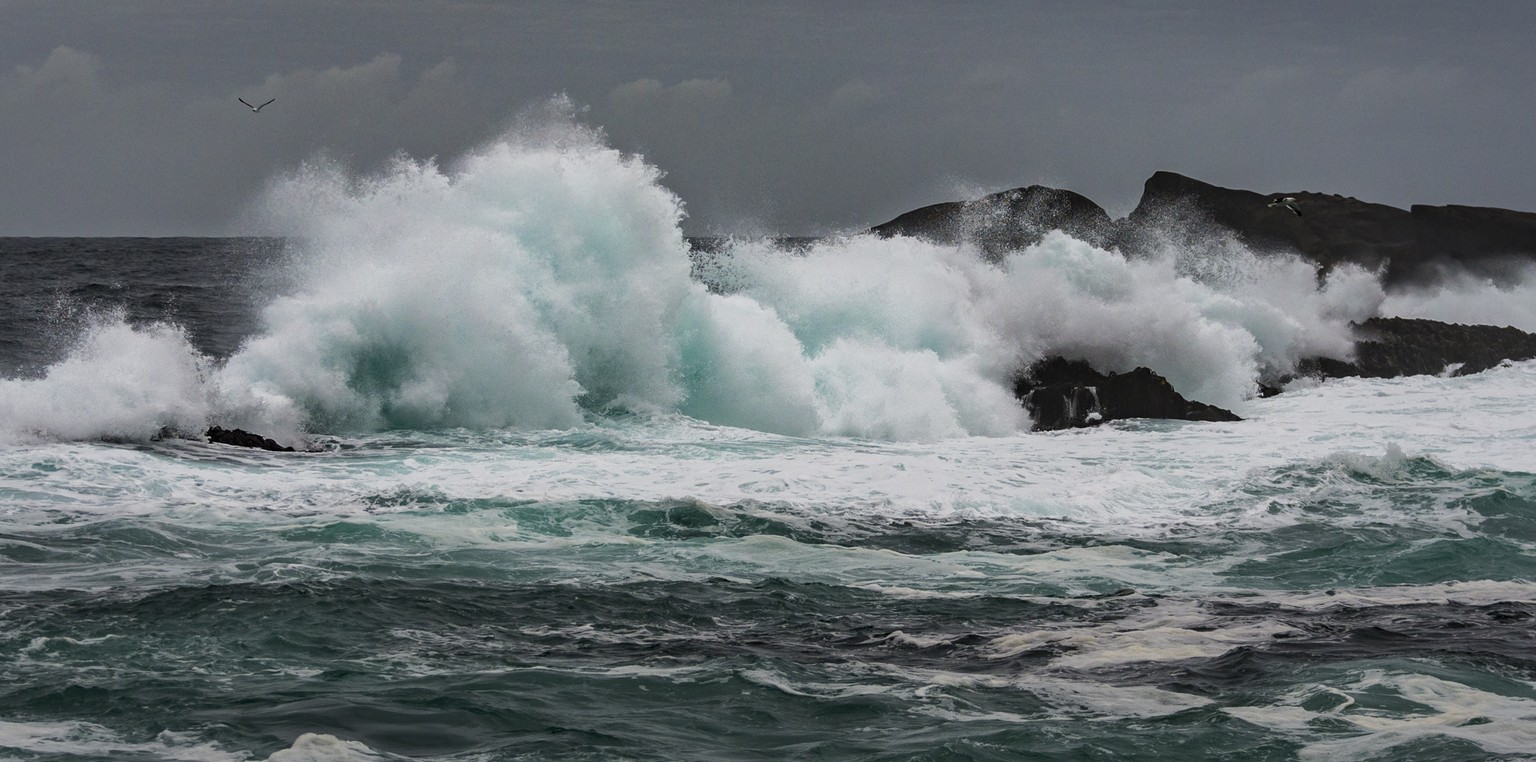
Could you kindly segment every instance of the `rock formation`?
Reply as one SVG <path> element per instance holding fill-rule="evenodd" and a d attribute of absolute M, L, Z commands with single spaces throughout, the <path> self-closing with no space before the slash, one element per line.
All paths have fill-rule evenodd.
<path fill-rule="evenodd" d="M 1115 224 L 1104 210 L 1091 200 L 1072 191 L 1034 185 L 996 193 L 973 201 L 939 203 L 908 212 L 870 230 L 884 237 L 902 235 L 925 238 L 942 244 L 974 243 L 991 258 L 999 258 L 1006 252 L 1021 249 L 1038 242 L 1049 231 L 1060 230 L 1080 240 L 1100 246 L 1112 245 L 1115 234 Z"/>
<path fill-rule="evenodd" d="M 1139 204 L 1125 219 L 1113 220 L 1092 201 L 1074 192 L 1035 185 L 994 194 L 976 200 L 941 203 L 908 212 L 871 229 L 875 234 L 916 236 L 947 244 L 971 242 L 993 259 L 1038 242 L 1049 231 L 1058 229 L 1084 241 L 1132 256 L 1145 255 L 1164 242 L 1195 247 L 1231 235 L 1255 251 L 1295 254 L 1315 262 L 1321 273 L 1347 262 L 1380 272 L 1387 287 L 1432 282 L 1457 272 L 1501 279 L 1536 263 L 1536 213 L 1482 207 L 1413 205 L 1408 210 L 1337 195 L 1293 190 L 1268 194 L 1220 187 L 1171 172 L 1156 172 L 1146 182 Z M 1317 358 L 1302 362 L 1298 374 L 1328 377 L 1401 375 L 1479 372 L 1507 360 L 1536 359 L 1536 336 L 1511 328 L 1453 325 L 1427 320 L 1373 318 L 1358 327 L 1354 362 Z M 1117 418 L 1154 417 L 1193 420 L 1238 420 L 1231 412 L 1184 399 L 1150 369 L 1104 376 L 1085 364 L 1054 357 L 1020 375 L 1014 390 L 1035 417 L 1037 430 L 1083 426 Z M 1268 205 L 1275 197 L 1294 197 L 1301 214 Z M 1277 387 L 1260 387 L 1264 396 L 1280 392 Z"/>
<path fill-rule="evenodd" d="M 1484 207 L 1414 205 L 1407 210 L 1332 194 L 1292 191 L 1262 195 L 1251 191 L 1223 188 L 1171 172 L 1157 172 L 1147 180 L 1138 206 L 1119 225 L 1116 242 L 1125 253 L 1136 254 L 1156 232 L 1175 231 L 1197 234 L 1215 225 L 1230 231 L 1256 251 L 1290 251 L 1312 260 L 1325 270 L 1346 262 L 1381 271 L 1386 285 L 1431 281 L 1457 270 L 1484 276 L 1503 276 L 1522 263 L 1536 263 L 1536 214 Z M 1282 208 L 1267 206 L 1270 198 L 1292 196 L 1303 213 L 1300 217 Z"/>
<path fill-rule="evenodd" d="M 1113 420 L 1132 418 L 1158 418 L 1197 421 L 1240 421 L 1239 417 L 1225 409 L 1187 399 L 1176 392 L 1168 381 L 1148 368 L 1142 367 L 1126 373 L 1100 374 L 1085 362 L 1055 357 L 1037 363 L 1015 379 L 1014 391 L 1034 419 L 1034 430 L 1053 430 L 1089 426 Z"/>
<path fill-rule="evenodd" d="M 1378 378 L 1441 373 L 1451 370 L 1453 375 L 1464 375 L 1489 369 L 1506 360 L 1518 361 L 1536 358 L 1536 335 L 1510 327 L 1450 324 L 1430 320 L 1399 318 L 1373 318 L 1357 327 L 1354 362 L 1321 358 L 1304 361 L 1298 371 L 1299 375 L 1319 375 L 1326 378 L 1361 376 Z"/>
<path fill-rule="evenodd" d="M 224 429 L 218 426 L 211 426 L 205 434 L 209 442 L 280 452 L 293 452 L 295 448 L 282 446 L 274 440 L 240 429 Z"/>
<path fill-rule="evenodd" d="M 1536 264 L 1536 213 L 1484 207 L 1412 205 L 1408 210 L 1333 194 L 1291 190 L 1268 194 L 1220 187 L 1172 172 L 1159 171 L 1147 179 L 1139 204 L 1125 219 L 1113 220 L 1094 202 L 1074 192 L 1036 185 L 993 194 L 977 200 L 940 203 L 908 212 L 871 229 L 876 234 L 923 237 L 940 243 L 975 242 L 991 258 L 1036 243 L 1046 233 L 1057 228 L 1079 239 L 1134 256 L 1142 254 L 1158 241 L 1185 238 L 1196 240 L 1224 230 L 1257 251 L 1291 252 L 1306 257 L 1325 270 L 1346 262 L 1381 271 L 1386 285 L 1430 282 L 1451 272 L 1462 271 L 1485 277 L 1505 277 L 1523 265 Z M 1267 205 L 1276 196 L 1294 196 L 1303 215 Z"/>

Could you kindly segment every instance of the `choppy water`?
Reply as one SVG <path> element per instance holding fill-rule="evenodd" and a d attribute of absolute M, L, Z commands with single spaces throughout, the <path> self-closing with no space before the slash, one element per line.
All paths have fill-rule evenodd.
<path fill-rule="evenodd" d="M 280 188 L 306 202 L 305 244 L 268 239 L 0 241 L 0 667 L 0 759 L 140 759 L 1525 759 L 1536 743 L 1536 362 L 1466 377 L 1339 381 L 1248 400 L 1243 385 L 1340 340 L 1342 324 L 1383 297 L 1367 273 L 1318 287 L 1304 269 L 1229 255 L 1224 275 L 1178 262 L 1127 263 L 1062 238 L 993 266 L 906 239 L 829 241 L 791 255 L 748 241 L 691 270 L 667 197 L 644 167 L 583 142 L 551 155 L 512 139 L 446 175 L 418 167 L 376 180 L 373 197 L 305 175 Z M 1234 397 L 1241 424 L 1119 421 L 1093 430 L 1032 434 L 992 396 L 1007 361 L 1067 349 L 1105 363 L 1162 361 L 1181 388 Z M 151 435 L 232 418 L 311 445 L 311 452 L 264 453 Z M 1049 323 L 1065 304 L 1096 323 Z"/>

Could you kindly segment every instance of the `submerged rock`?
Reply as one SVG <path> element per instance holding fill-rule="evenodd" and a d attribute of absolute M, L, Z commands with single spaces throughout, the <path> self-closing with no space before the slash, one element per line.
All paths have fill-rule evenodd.
<path fill-rule="evenodd" d="M 1085 362 L 1054 357 L 1036 364 L 1015 380 L 1014 390 L 1034 419 L 1034 430 L 1055 430 L 1090 426 L 1112 420 L 1131 418 L 1157 418 L 1196 421 L 1238 421 L 1243 420 L 1226 409 L 1183 398 L 1164 377 L 1143 366 L 1127 373 L 1102 375 Z"/>
<path fill-rule="evenodd" d="M 212 426 L 206 432 L 208 442 L 280 452 L 293 452 L 295 448 L 283 446 L 272 439 L 239 429 L 224 429 L 218 426 Z"/>

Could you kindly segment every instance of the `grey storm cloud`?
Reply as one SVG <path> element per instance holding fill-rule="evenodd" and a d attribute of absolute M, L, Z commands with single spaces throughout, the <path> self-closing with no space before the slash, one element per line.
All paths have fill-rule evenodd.
<path fill-rule="evenodd" d="M 1168 169 L 1237 188 L 1336 192 L 1385 203 L 1458 203 L 1536 209 L 1536 153 L 1527 148 L 1536 113 L 1536 53 L 1526 37 L 1536 25 L 1536 4 L 1504 2 L 1293 3 L 1288 4 L 963 2 L 769 3 L 647 2 L 244 2 L 0 0 L 0 234 L 217 234 L 243 232 L 244 211 L 269 181 L 318 155 L 367 173 L 399 153 L 444 163 L 498 134 L 523 108 L 566 93 L 618 149 L 644 154 L 688 207 L 687 232 L 811 234 L 865 228 L 916 206 L 1035 182 L 1070 188 L 1124 214 L 1153 170 Z M 238 98 L 278 101 L 257 115 L 239 105 Z"/>
<path fill-rule="evenodd" d="M 322 153 L 362 167 L 374 166 L 398 151 L 423 156 L 455 152 L 486 136 L 488 115 L 456 77 L 453 62 L 444 61 L 415 74 L 404 73 L 399 55 L 384 54 L 358 65 L 278 73 L 221 95 L 184 99 L 163 84 L 113 84 L 95 55 L 59 46 L 38 66 L 20 66 L 0 77 L 0 110 L 7 114 L 7 128 L 0 135 L 0 151 L 10 158 L 0 230 L 25 234 L 226 233 L 274 172 Z M 239 96 L 258 103 L 274 98 L 278 101 L 254 115 L 238 103 Z"/>

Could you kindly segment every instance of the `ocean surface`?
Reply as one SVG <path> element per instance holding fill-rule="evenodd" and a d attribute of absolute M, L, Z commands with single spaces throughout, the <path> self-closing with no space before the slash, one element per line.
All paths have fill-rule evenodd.
<path fill-rule="evenodd" d="M 1371 273 L 1341 270 L 1320 281 L 1308 266 L 1223 242 L 1134 263 L 1058 234 L 995 263 L 966 248 L 855 236 L 807 242 L 723 241 L 691 257 L 679 202 L 644 161 L 609 150 L 595 131 L 559 123 L 506 136 L 450 167 L 406 160 L 373 175 L 317 164 L 278 179 L 261 207 L 285 239 L 0 239 L 0 760 L 740 760 L 1533 759 L 1536 728 L 1536 362 L 1470 376 L 1299 382 L 1272 399 L 1252 394 L 1306 355 L 1349 353 L 1348 321 L 1409 304 L 1417 311 L 1523 303 L 1502 286 L 1459 283 L 1441 293 L 1385 294 Z M 1119 421 L 1091 429 L 1031 434 L 1006 380 L 1028 361 L 1059 351 L 1117 371 L 1152 364 L 1187 395 L 1235 409 L 1240 423 Z M 281 454 L 205 443 L 196 436 L 211 423 L 246 428 L 300 448 Z"/>

